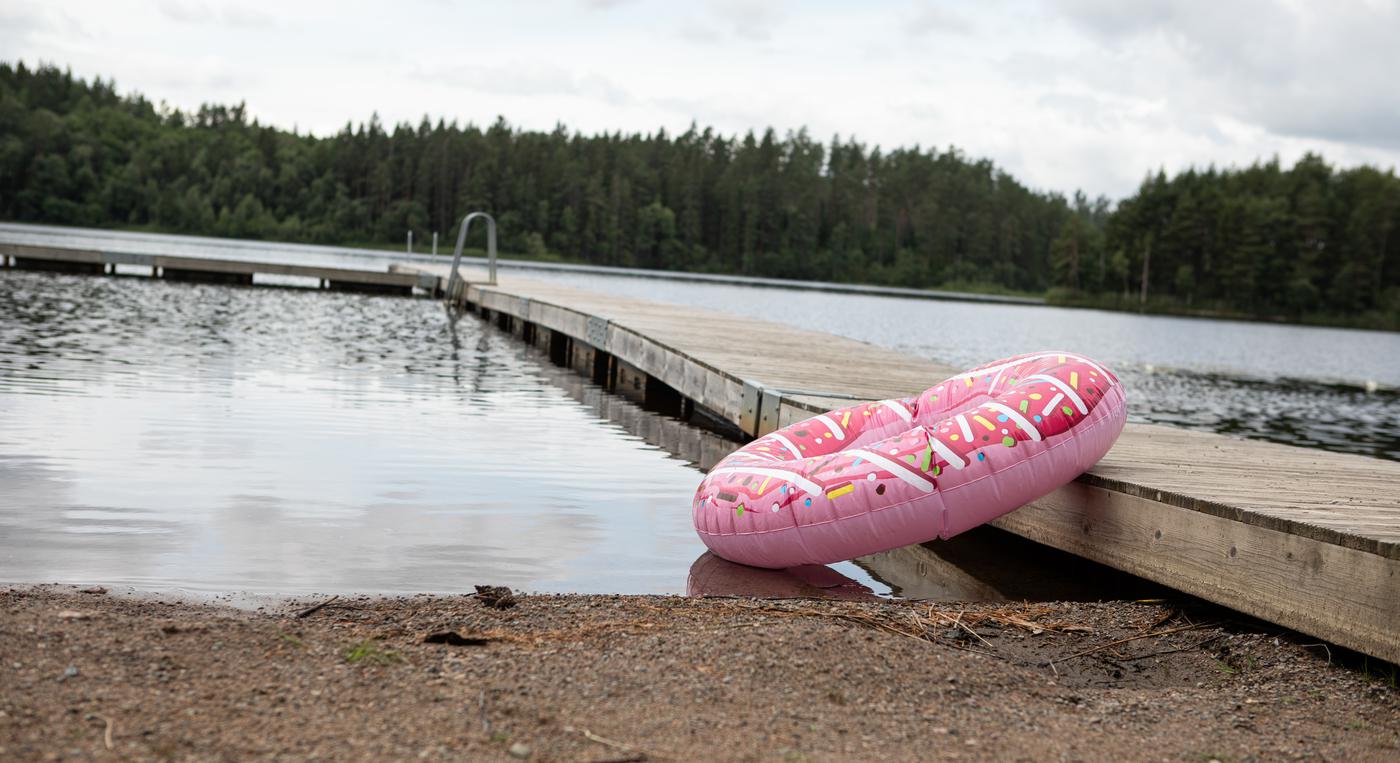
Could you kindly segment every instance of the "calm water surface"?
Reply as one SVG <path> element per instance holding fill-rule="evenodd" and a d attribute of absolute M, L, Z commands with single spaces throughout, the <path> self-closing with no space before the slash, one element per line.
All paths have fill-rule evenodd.
<path fill-rule="evenodd" d="M 532 591 L 808 595 L 905 595 L 950 599 L 1097 598 L 1111 573 L 1035 547 L 1004 556 L 1008 539 L 981 533 L 797 574 L 756 572 L 704 555 L 689 522 L 689 501 L 702 472 L 694 462 L 711 461 L 732 446 L 608 394 L 470 316 L 453 322 L 436 302 L 288 289 L 256 289 L 0 271 L 0 582 L 70 582 L 211 593 L 451 592 L 490 582 Z M 838 333 L 960 365 L 1043 347 L 1079 347 L 1116 366 L 1134 392 L 1134 417 L 1400 459 L 1400 338 L 1391 334 L 1135 316 L 1102 312 L 906 300 L 571 274 L 566 279 L 586 288 L 727 310 Z M 1113 595 L 1140 596 L 1135 578 Z M 999 556 L 995 570 L 978 568 L 991 552 Z"/>
<path fill-rule="evenodd" d="M 689 570 L 704 550 L 690 524 L 689 503 L 702 472 L 599 414 L 605 395 L 472 317 L 451 322 L 435 301 L 275 289 L 223 288 L 156 281 L 0 272 L 0 582 L 61 582 L 267 593 L 462 591 L 482 582 L 558 592 L 685 592 Z M 849 563 L 842 569 L 879 591 L 889 590 Z"/>
<path fill-rule="evenodd" d="M 1109 311 L 918 300 L 595 275 L 531 272 L 529 278 L 557 280 L 590 290 L 709 308 L 842 335 L 965 368 L 1015 354 L 1053 348 L 1078 350 L 1111 365 L 1130 391 L 1130 418 L 1400 461 L 1400 334 L 1271 324 L 1140 315 Z"/>

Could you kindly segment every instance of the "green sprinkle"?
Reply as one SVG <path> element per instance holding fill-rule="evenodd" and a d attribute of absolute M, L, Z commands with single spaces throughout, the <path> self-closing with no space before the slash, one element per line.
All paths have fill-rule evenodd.
<path fill-rule="evenodd" d="M 1068 406 L 1062 406 L 1061 409 L 1066 415 L 1073 415 L 1073 410 Z"/>
<path fill-rule="evenodd" d="M 1016 442 L 1015 439 L 1009 436 L 1004 436 L 1002 440 L 1002 445 L 1009 447 L 1014 447 Z"/>
<path fill-rule="evenodd" d="M 737 516 L 742 517 L 745 511 L 745 506 L 741 503 L 736 508 Z"/>

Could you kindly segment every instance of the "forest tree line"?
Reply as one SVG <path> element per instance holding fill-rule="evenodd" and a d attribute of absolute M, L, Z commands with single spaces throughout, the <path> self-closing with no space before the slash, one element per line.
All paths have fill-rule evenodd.
<path fill-rule="evenodd" d="M 437 231 L 449 242 L 463 213 L 483 209 L 497 216 L 503 251 L 597 264 L 907 286 L 1047 293 L 1059 301 L 1160 310 L 1199 310 L 1400 328 L 1400 177 L 1369 166 L 1338 170 L 1311 154 L 1287 169 L 1272 161 L 1241 169 L 1149 174 L 1135 195 L 1118 202 L 1030 190 L 987 160 L 921 147 L 884 150 L 849 139 L 815 140 L 805 131 L 728 136 L 694 126 L 683 133 L 579 135 L 560 126 L 550 132 L 516 130 L 502 119 L 485 128 L 442 121 L 384 127 L 377 118 L 321 138 L 260 124 L 240 106 L 207 105 L 192 113 L 155 105 L 139 94 L 120 94 L 112 81 L 86 81 L 56 67 L 0 64 L 0 219 L 332 244 L 394 244 L 412 230 L 420 243 Z"/>

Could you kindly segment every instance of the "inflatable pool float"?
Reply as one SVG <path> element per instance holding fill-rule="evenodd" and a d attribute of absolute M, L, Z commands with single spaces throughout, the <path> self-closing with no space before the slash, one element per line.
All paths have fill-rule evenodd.
<path fill-rule="evenodd" d="M 1126 418 L 1126 404 L 1121 382 L 1101 365 L 1074 353 L 1044 352 L 995 362 L 953 377 L 912 398 L 865 403 L 822 414 L 758 438 L 721 460 L 702 481 L 693 503 L 694 526 L 705 544 L 719 557 L 756 567 L 777 568 L 829 563 L 938 538 L 949 538 L 1007 513 L 1073 480 L 1105 455 L 1120 434 Z"/>

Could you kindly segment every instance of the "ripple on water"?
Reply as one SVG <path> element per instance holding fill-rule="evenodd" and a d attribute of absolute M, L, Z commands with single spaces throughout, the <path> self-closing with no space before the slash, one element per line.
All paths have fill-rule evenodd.
<path fill-rule="evenodd" d="M 627 433 L 553 385 L 541 356 L 470 318 L 452 322 L 433 301 L 279 289 L 242 289 L 151 281 L 0 272 L 0 485 L 0 580 L 97 582 L 217 590 L 410 592 L 470 590 L 477 583 L 497 583 L 538 591 L 683 592 L 689 567 L 703 549 L 690 526 L 689 503 L 701 472 Z"/>

